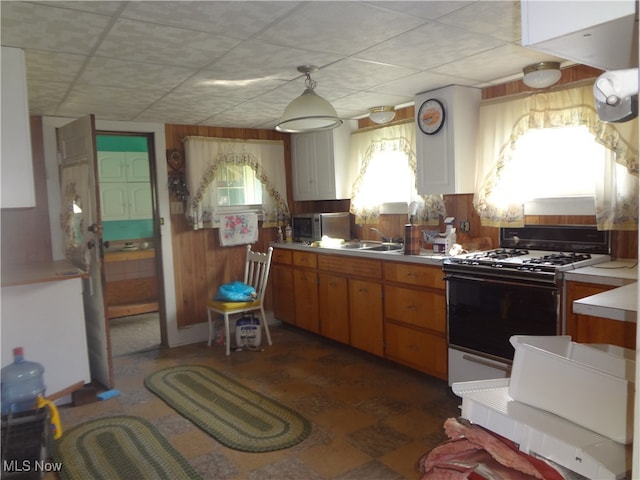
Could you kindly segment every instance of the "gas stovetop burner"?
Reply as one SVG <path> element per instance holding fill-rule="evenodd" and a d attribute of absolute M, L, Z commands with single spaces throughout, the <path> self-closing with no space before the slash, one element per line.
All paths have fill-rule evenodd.
<path fill-rule="evenodd" d="M 532 258 L 527 261 L 528 264 L 535 264 L 540 265 L 540 264 L 552 266 L 561 266 L 571 264 L 590 259 L 592 255 L 585 253 L 555 253 L 553 254 L 546 255 L 536 258 Z"/>
<path fill-rule="evenodd" d="M 498 260 L 526 255 L 530 254 L 528 250 L 516 249 L 508 249 L 502 248 L 485 252 L 481 254 L 476 258 L 480 258 L 484 257 L 490 259 L 494 259 Z"/>

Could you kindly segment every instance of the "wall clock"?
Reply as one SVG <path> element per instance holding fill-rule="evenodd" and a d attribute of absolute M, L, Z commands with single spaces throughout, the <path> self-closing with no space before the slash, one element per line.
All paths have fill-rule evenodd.
<path fill-rule="evenodd" d="M 444 124 L 445 118 L 445 109 L 443 104 L 439 100 L 431 98 L 425 101 L 419 108 L 417 119 L 418 125 L 421 131 L 428 135 L 432 135 L 437 133 L 441 129 Z"/>

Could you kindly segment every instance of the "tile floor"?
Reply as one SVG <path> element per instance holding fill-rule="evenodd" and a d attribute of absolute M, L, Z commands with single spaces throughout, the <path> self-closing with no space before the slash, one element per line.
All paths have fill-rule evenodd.
<path fill-rule="evenodd" d="M 326 479 L 355 480 L 418 479 L 420 475 L 417 464 L 420 457 L 445 439 L 442 424 L 447 417 L 459 415 L 460 399 L 449 391 L 446 382 L 287 326 L 272 327 L 273 346 L 257 352 L 247 351 L 234 352 L 227 358 L 221 346 L 208 347 L 204 343 L 170 349 L 161 349 L 114 358 L 115 386 L 121 393 L 119 397 L 76 407 L 62 407 L 60 411 L 63 430 L 88 420 L 115 414 L 135 415 L 150 420 L 169 441 L 206 479 L 225 480 L 238 479 L 319 480 Z M 196 364 L 210 366 L 254 389 L 295 409 L 312 421 L 313 431 L 305 441 L 289 449 L 266 453 L 248 453 L 232 450 L 222 445 L 185 419 L 144 387 L 145 376 L 161 368 L 180 364 Z"/>

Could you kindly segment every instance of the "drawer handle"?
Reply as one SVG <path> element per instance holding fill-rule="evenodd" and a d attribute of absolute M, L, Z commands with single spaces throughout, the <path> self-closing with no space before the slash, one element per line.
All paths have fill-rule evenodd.
<path fill-rule="evenodd" d="M 417 277 L 418 274 L 415 272 L 407 272 L 407 276 L 416 277 Z"/>
<path fill-rule="evenodd" d="M 359 291 L 359 293 L 368 293 L 368 289 L 366 288 L 361 288 L 357 291 Z"/>
<path fill-rule="evenodd" d="M 413 311 L 417 310 L 418 307 L 415 305 L 410 305 L 412 304 L 406 306 L 407 311 L 408 310 L 412 310 Z"/>

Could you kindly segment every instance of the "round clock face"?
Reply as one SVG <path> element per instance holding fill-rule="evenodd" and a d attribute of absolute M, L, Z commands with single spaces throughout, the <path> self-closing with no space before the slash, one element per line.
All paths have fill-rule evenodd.
<path fill-rule="evenodd" d="M 418 116 L 417 120 L 420 130 L 426 134 L 432 135 L 438 132 L 444 124 L 445 118 L 445 110 L 443 105 L 438 99 L 427 99 L 421 106 L 418 112 Z"/>

